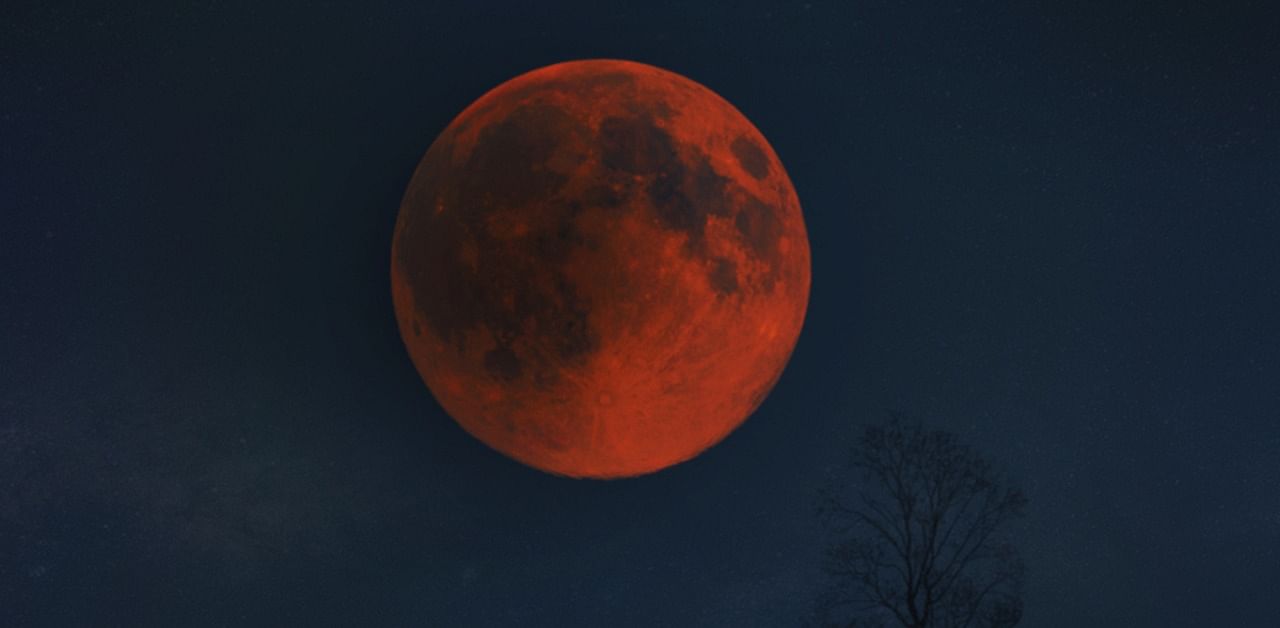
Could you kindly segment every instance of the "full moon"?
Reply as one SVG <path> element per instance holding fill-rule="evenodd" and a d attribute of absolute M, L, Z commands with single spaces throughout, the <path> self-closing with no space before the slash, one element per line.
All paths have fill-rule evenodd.
<path fill-rule="evenodd" d="M 402 201 L 392 241 L 391 284 L 397 322 L 412 362 L 439 403 L 465 430 L 497 451 L 537 469 L 572 477 L 611 478 L 646 474 L 692 458 L 727 436 L 763 402 L 787 364 L 803 324 L 810 285 L 810 250 L 798 197 L 779 159 L 761 133 L 732 105 L 702 85 L 662 69 L 627 61 L 589 60 L 551 65 L 516 77 L 485 94 L 456 117 L 431 145 L 414 173 Z"/>

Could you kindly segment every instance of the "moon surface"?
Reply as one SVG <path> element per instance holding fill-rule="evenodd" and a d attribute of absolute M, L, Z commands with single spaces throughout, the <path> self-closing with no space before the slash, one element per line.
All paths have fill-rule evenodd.
<path fill-rule="evenodd" d="M 760 132 L 732 105 L 705 87 L 677 74 L 632 61 L 592 60 L 556 64 L 521 75 L 493 89 L 463 111 L 432 144 L 413 175 L 402 202 L 392 242 L 391 284 L 397 323 L 413 363 L 441 406 L 469 433 L 511 458 L 544 471 L 574 477 L 610 478 L 647 474 L 693 457 L 725 437 L 759 407 L 783 371 L 801 331 L 810 289 L 809 246 L 799 201 L 780 160 Z"/>

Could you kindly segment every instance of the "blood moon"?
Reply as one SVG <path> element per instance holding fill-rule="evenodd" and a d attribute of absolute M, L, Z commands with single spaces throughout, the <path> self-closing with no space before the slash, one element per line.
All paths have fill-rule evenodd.
<path fill-rule="evenodd" d="M 736 108 L 708 89 L 677 74 L 634 62 L 589 59 L 544 67 L 501 84 L 464 110 L 435 140 L 416 169 L 403 199 L 392 242 L 391 284 L 398 325 L 414 365 L 441 405 L 464 429 L 498 451 L 538 469 L 567 476 L 605 478 L 646 474 L 693 457 L 734 430 L 765 398 L 789 359 L 804 320 L 810 281 L 808 240 L 797 196 L 778 158 L 757 129 Z"/>

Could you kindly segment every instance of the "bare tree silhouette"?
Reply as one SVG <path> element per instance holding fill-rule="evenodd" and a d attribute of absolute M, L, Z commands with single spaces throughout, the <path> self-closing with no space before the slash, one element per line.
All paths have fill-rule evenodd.
<path fill-rule="evenodd" d="M 824 571 L 832 578 L 831 588 L 818 600 L 816 618 L 820 624 L 856 626 L 899 625 L 908 628 L 1008 628 L 1016 625 L 1022 617 L 1021 585 L 1024 571 L 1017 550 L 1000 535 L 1006 524 L 1022 515 L 1027 501 L 1020 489 L 1005 487 L 990 463 L 949 433 L 926 429 L 895 416 L 889 423 L 867 428 L 852 450 L 848 465 L 861 481 L 834 481 L 821 495 L 819 509 L 838 540 L 825 552 Z"/>

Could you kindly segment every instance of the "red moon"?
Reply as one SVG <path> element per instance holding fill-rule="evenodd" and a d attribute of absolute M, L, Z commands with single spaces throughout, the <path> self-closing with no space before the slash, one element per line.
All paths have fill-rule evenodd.
<path fill-rule="evenodd" d="M 784 369 L 803 325 L 810 284 L 810 251 L 799 201 L 781 162 L 759 131 L 732 105 L 702 85 L 674 73 L 631 61 L 591 60 L 557 64 L 529 72 L 500 85 L 466 108 L 435 140 L 416 169 L 402 201 L 392 242 L 391 284 L 397 322 L 412 361 L 439 403 L 466 431 L 505 455 L 544 471 L 574 477 L 609 478 L 646 474 L 689 459 L 726 437 L 760 405 Z"/>

